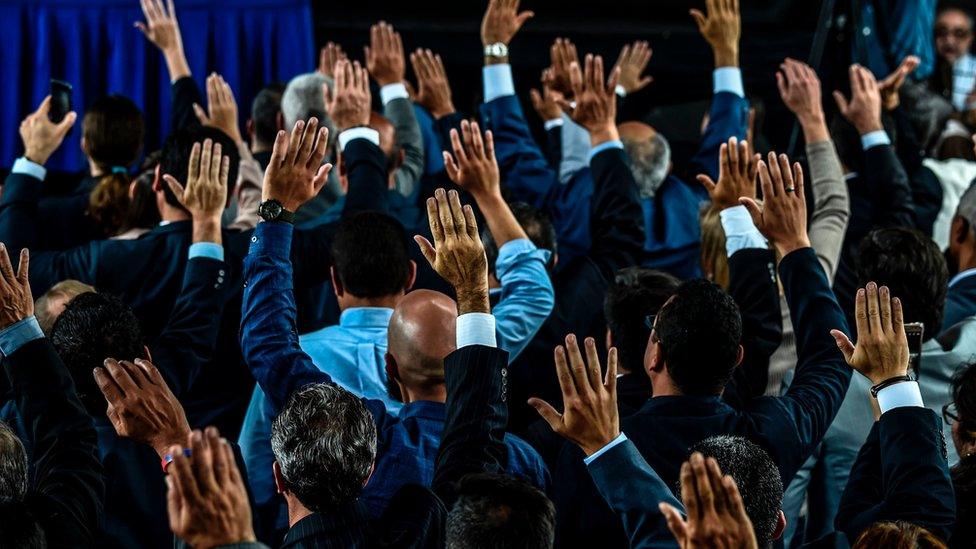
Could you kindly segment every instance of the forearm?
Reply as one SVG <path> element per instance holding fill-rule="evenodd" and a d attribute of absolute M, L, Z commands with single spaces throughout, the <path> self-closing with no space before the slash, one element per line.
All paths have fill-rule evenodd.
<path fill-rule="evenodd" d="M 170 77 L 171 83 L 174 83 L 181 78 L 191 76 L 191 72 L 182 46 L 177 48 L 171 48 L 163 52 L 165 61 Z"/>
<path fill-rule="evenodd" d="M 192 241 L 194 244 L 199 243 L 211 243 L 219 246 L 222 245 L 222 237 L 221 220 L 219 216 L 214 217 L 194 217 L 192 223 Z"/>
<path fill-rule="evenodd" d="M 485 220 L 489 230 L 496 244 L 500 248 L 510 241 L 518 239 L 527 239 L 528 237 L 509 207 L 500 194 L 479 194 L 475 196 L 476 202 Z"/>
<path fill-rule="evenodd" d="M 397 171 L 395 176 L 397 191 L 404 196 L 410 196 L 414 191 L 424 170 L 424 146 L 423 139 L 417 119 L 412 106 L 405 94 L 402 96 L 396 95 L 399 89 L 396 85 L 382 87 L 381 94 L 384 106 L 384 114 L 395 127 L 397 147 L 404 153 L 404 163 Z M 394 90 L 388 91 L 384 95 L 384 90 Z"/>
<path fill-rule="evenodd" d="M 643 228 L 643 212 L 637 194 L 637 186 L 622 150 L 618 147 L 609 147 L 591 157 L 590 162 L 594 183 L 594 192 L 591 203 L 590 223 L 592 247 L 589 256 L 598 260 L 607 277 L 612 277 L 620 268 L 637 265 L 642 255 L 645 236 Z"/>
<path fill-rule="evenodd" d="M 830 281 L 832 281 L 836 272 L 850 213 L 850 203 L 841 165 L 833 143 L 828 139 L 807 143 L 806 148 L 812 183 L 814 206 L 809 229 L 810 241 Z"/>
<path fill-rule="evenodd" d="M 830 140 L 830 135 L 825 120 L 823 112 L 816 113 L 812 113 L 797 117 L 802 129 L 805 141 L 808 145 L 819 142 Z"/>
<path fill-rule="evenodd" d="M 510 360 L 514 360 L 524 349 L 532 339 L 553 310 L 555 300 L 553 286 L 546 268 L 551 256 L 550 251 L 537 249 L 528 239 L 512 241 L 499 248 L 499 254 L 496 263 L 496 274 L 501 284 L 501 296 L 492 310 L 496 320 L 496 333 L 499 347 L 509 352 Z"/>

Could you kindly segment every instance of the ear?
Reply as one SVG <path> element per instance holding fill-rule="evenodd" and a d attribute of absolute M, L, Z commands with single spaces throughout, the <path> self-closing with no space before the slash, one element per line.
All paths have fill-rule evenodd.
<path fill-rule="evenodd" d="M 245 127 L 247 135 L 250 140 L 254 140 L 255 130 L 255 126 L 253 118 L 249 118 L 246 122 Z"/>
<path fill-rule="evenodd" d="M 280 466 L 278 462 L 274 461 L 272 466 L 274 482 L 275 482 L 276 492 L 279 494 L 284 494 L 288 491 L 285 485 Z"/>
<path fill-rule="evenodd" d="M 401 381 L 396 361 L 392 354 L 388 352 L 384 354 L 385 371 L 389 379 L 393 379 L 397 381 Z"/>
<path fill-rule="evenodd" d="M 332 282 L 333 290 L 337 298 L 342 297 L 344 293 L 343 287 L 341 282 L 338 276 L 334 266 L 330 266 L 330 277 Z"/>
<path fill-rule="evenodd" d="M 744 347 L 741 345 L 739 345 L 738 350 L 736 361 L 736 367 L 740 366 L 744 358 Z"/>
<path fill-rule="evenodd" d="M 951 224 L 950 233 L 950 238 L 957 243 L 960 244 L 964 243 L 968 238 L 971 231 L 967 220 L 961 216 L 955 216 Z"/>
<path fill-rule="evenodd" d="M 82 151 L 85 155 L 88 155 L 88 146 L 87 141 L 84 135 L 82 135 L 80 139 L 80 147 Z"/>
<path fill-rule="evenodd" d="M 417 273 L 417 263 L 413 260 L 409 260 L 409 274 L 406 286 L 405 285 L 404 292 L 406 293 L 410 291 L 414 285 L 416 281 Z"/>
<path fill-rule="evenodd" d="M 772 540 L 779 540 L 782 536 L 784 532 L 787 525 L 787 521 L 785 515 L 782 510 L 780 510 L 777 517 L 777 524 L 772 536 Z"/>
<path fill-rule="evenodd" d="M 130 201 L 134 199 L 137 186 L 138 183 L 136 179 L 133 179 L 130 183 L 128 187 L 128 197 Z"/>
<path fill-rule="evenodd" d="M 152 362 L 152 357 L 151 352 L 149 347 L 144 345 L 145 358 L 150 362 Z"/>
<path fill-rule="evenodd" d="M 157 193 L 164 191 L 162 187 L 161 170 L 161 165 L 157 164 L 154 170 L 154 177 L 152 185 L 152 190 Z"/>
<path fill-rule="evenodd" d="M 661 357 L 660 344 L 652 341 L 653 340 L 649 334 L 647 346 L 645 350 L 644 363 L 645 369 L 649 375 L 661 373 L 664 370 L 665 364 Z"/>
<path fill-rule="evenodd" d="M 375 459 L 371 465 L 370 471 L 363 482 L 363 487 L 367 486 L 367 485 L 375 471 Z"/>

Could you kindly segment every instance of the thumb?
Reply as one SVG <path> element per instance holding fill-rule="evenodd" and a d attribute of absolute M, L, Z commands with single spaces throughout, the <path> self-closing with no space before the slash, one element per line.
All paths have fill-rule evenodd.
<path fill-rule="evenodd" d="M 638 82 L 636 86 L 634 91 L 641 90 L 653 82 L 653 77 L 649 76 L 645 76 Z"/>
<path fill-rule="evenodd" d="M 562 425 L 562 416 L 547 402 L 538 398 L 533 397 L 528 400 L 528 404 L 534 408 L 545 421 L 549 424 L 553 431 L 559 433 Z"/>
<path fill-rule="evenodd" d="M 739 202 L 741 205 L 745 206 L 753 220 L 753 223 L 758 227 L 762 227 L 762 210 L 758 204 L 754 199 L 746 197 L 740 197 Z"/>
<path fill-rule="evenodd" d="M 206 113 L 202 107 L 198 104 L 194 102 L 193 109 L 195 114 L 199 122 L 203 125 L 207 125 L 210 121 Z"/>
<path fill-rule="evenodd" d="M 184 188 L 182 184 L 169 174 L 164 174 L 163 179 L 167 184 L 178 200 L 182 205 L 183 201 Z"/>
<path fill-rule="evenodd" d="M 542 97 L 540 93 L 537 89 L 533 88 L 534 89 L 530 89 L 530 98 L 532 102 L 534 108 L 538 111 L 540 111 L 542 107 Z"/>
<path fill-rule="evenodd" d="M 836 103 L 841 114 L 846 116 L 846 114 L 849 109 L 849 105 L 847 101 L 841 92 L 835 90 L 832 94 Z"/>
<path fill-rule="evenodd" d="M 666 519 L 667 526 L 682 547 L 688 538 L 687 525 L 678 510 L 667 503 L 661 502 L 659 505 L 659 509 Z"/>
<path fill-rule="evenodd" d="M 516 22 L 519 28 L 527 21 L 535 16 L 534 12 L 529 10 L 530 11 L 525 11 L 519 14 L 516 19 Z"/>
<path fill-rule="evenodd" d="M 699 174 L 696 179 L 705 187 L 706 191 L 710 194 L 714 191 L 717 185 L 708 175 L 704 174 Z"/>
<path fill-rule="evenodd" d="M 433 268 L 436 261 L 436 251 L 432 244 L 424 237 L 420 235 L 415 235 L 414 239 L 420 248 L 421 252 Z"/>
<path fill-rule="evenodd" d="M 70 111 L 65 117 L 56 127 L 57 134 L 62 136 L 62 137 L 68 133 L 73 126 L 76 121 L 77 115 L 76 111 Z"/>
<path fill-rule="evenodd" d="M 453 156 L 447 151 L 442 151 L 445 169 L 449 179 L 455 183 L 460 185 L 459 181 L 460 169 L 454 161 Z"/>
<path fill-rule="evenodd" d="M 689 11 L 691 16 L 694 20 L 698 27 L 700 32 L 704 29 L 706 22 L 704 14 L 699 10 L 693 9 Z"/>
<path fill-rule="evenodd" d="M 855 347 L 846 334 L 839 330 L 831 330 L 830 333 L 834 338 L 838 348 L 844 356 L 849 365 L 852 360 L 855 349 Z"/>

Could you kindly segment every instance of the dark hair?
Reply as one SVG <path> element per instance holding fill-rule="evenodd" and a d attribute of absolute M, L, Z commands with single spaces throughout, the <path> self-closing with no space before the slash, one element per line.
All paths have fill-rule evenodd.
<path fill-rule="evenodd" d="M 237 147 L 233 140 L 222 131 L 211 127 L 196 125 L 190 125 L 179 130 L 167 137 L 161 152 L 160 165 L 160 176 L 168 174 L 184 185 L 187 184 L 188 164 L 192 148 L 195 143 L 202 143 L 209 138 L 216 144 L 220 144 L 222 148 L 222 154 L 229 158 L 228 187 L 228 196 L 236 183 L 240 159 Z M 160 182 L 168 204 L 174 207 L 183 209 L 176 197 L 165 182 Z"/>
<path fill-rule="evenodd" d="M 21 502 L 26 497 L 28 481 L 28 468 L 26 451 L 20 439 L 4 422 L 0 420 L 0 503 Z"/>
<path fill-rule="evenodd" d="M 639 372 L 643 370 L 643 359 L 651 330 L 645 325 L 645 318 L 649 315 L 656 315 L 660 309 L 682 282 L 675 277 L 662 271 L 638 267 L 629 267 L 619 270 L 613 284 L 608 288 L 604 303 L 604 312 L 613 340 L 613 345 L 617 348 L 621 365 L 631 372 Z"/>
<path fill-rule="evenodd" d="M 341 222 L 331 243 L 331 252 L 336 272 L 346 292 L 361 298 L 372 298 L 394 295 L 405 290 L 410 278 L 410 261 L 406 232 L 400 223 L 388 215 L 376 212 L 361 212 Z"/>
<path fill-rule="evenodd" d="M 940 332 L 947 292 L 948 270 L 944 255 L 930 238 L 916 230 L 904 228 L 885 228 L 872 231 L 860 243 L 857 264 L 857 274 L 859 287 L 871 281 L 889 288 L 892 296 L 899 298 L 902 302 L 905 322 L 922 322 L 925 328 L 924 336 L 927 341 Z"/>
<path fill-rule="evenodd" d="M 976 433 L 976 362 L 959 369 L 953 377 L 951 384 L 951 399 L 958 417 L 958 435 L 964 442 L 972 442 L 974 438 L 972 433 Z M 954 485 L 957 495 L 957 500 L 962 501 L 962 496 L 976 493 L 976 456 L 971 455 L 961 457 L 960 461 L 951 471 Z M 965 507 L 968 511 L 968 506 L 959 505 Z"/>
<path fill-rule="evenodd" d="M 155 177 L 155 168 L 159 163 L 161 152 L 156 150 L 145 157 L 140 170 L 140 174 L 136 177 L 134 191 L 123 227 L 121 232 L 136 228 L 151 229 L 157 226 L 162 221 L 156 202 L 155 193 L 152 188 Z"/>
<path fill-rule="evenodd" d="M 376 451 L 376 426 L 373 418 L 359 398 L 338 386 L 321 383 L 308 385 L 294 392 L 272 425 L 271 446 L 286 488 L 295 495 L 302 504 L 313 512 L 327 512 L 354 501 L 360 494 L 374 463 Z"/>
<path fill-rule="evenodd" d="M 547 268 L 552 269 L 557 251 L 557 238 L 555 228 L 547 214 L 524 202 L 513 202 L 508 205 L 519 224 L 526 233 L 530 241 L 538 248 L 552 252 Z M 498 256 L 499 250 L 490 232 L 487 228 L 482 231 L 481 236 L 485 248 L 487 261 L 490 269 L 493 273 Z"/>
<path fill-rule="evenodd" d="M 0 517 L 4 517 L 0 521 L 0 548 L 33 549 L 44 549 L 48 547 L 46 537 L 40 523 L 31 511 L 30 507 L 21 502 L 6 502 L 0 504 Z"/>
<path fill-rule="evenodd" d="M 784 490 L 779 469 L 763 448 L 741 436 L 720 435 L 708 438 L 696 444 L 691 448 L 690 453 L 698 452 L 717 461 L 723 474 L 731 476 L 739 488 L 747 514 L 752 522 L 759 547 L 766 547 L 770 545 L 777 526 Z"/>
<path fill-rule="evenodd" d="M 269 145 L 274 143 L 278 130 L 278 115 L 281 111 L 281 98 L 285 89 L 285 83 L 275 82 L 266 86 L 259 91 L 252 103 L 251 110 L 251 118 L 253 122 L 255 136 L 261 143 Z"/>
<path fill-rule="evenodd" d="M 673 299 L 663 306 L 657 316 L 655 330 L 671 379 L 677 388 L 685 395 L 715 395 L 721 392 L 731 377 L 737 363 L 742 332 L 742 322 L 737 304 L 717 284 L 701 279 L 683 282 L 676 290 Z"/>
<path fill-rule="evenodd" d="M 943 549 L 947 547 L 944 542 L 927 530 L 917 525 L 902 521 L 894 521 L 892 522 L 877 522 L 869 526 L 857 539 L 852 545 L 852 549 L 872 549 L 876 548 L 895 549 Z"/>
<path fill-rule="evenodd" d="M 458 487 L 458 497 L 447 518 L 446 545 L 448 549 L 483 549 L 517 548 L 532 549 L 551 548 L 554 541 L 555 509 L 552 503 L 541 491 L 524 481 L 507 475 L 489 474 L 471 474 L 462 479 Z"/>
<path fill-rule="evenodd" d="M 74 380 L 76 392 L 90 414 L 95 417 L 103 417 L 107 406 L 104 398 L 94 381 L 92 370 L 103 365 L 105 359 L 110 357 L 119 360 L 132 360 L 145 357 L 144 341 L 138 320 L 130 307 L 113 295 L 89 292 L 80 294 L 69 302 L 51 329 L 51 342 Z"/>

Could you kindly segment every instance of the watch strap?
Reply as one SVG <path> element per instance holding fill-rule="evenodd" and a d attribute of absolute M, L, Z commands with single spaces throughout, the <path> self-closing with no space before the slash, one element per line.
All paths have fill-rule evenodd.
<path fill-rule="evenodd" d="M 878 393 L 882 390 L 893 385 L 904 382 L 916 381 L 911 375 L 907 374 L 906 375 L 896 376 L 882 381 L 876 385 L 872 386 L 870 390 L 872 397 L 877 398 Z"/>
<path fill-rule="evenodd" d="M 507 57 L 509 53 L 508 47 L 505 43 L 499 42 L 489 44 L 484 47 L 484 56 L 489 57 Z"/>

